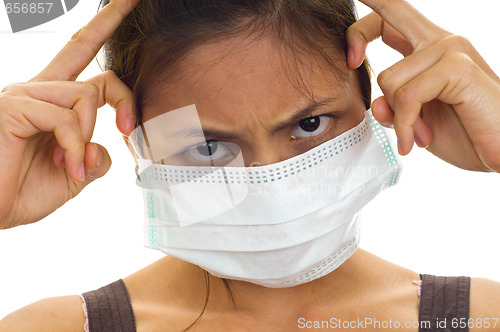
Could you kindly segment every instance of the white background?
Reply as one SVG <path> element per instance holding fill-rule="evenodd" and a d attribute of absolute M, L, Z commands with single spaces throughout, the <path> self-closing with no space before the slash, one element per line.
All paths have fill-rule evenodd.
<path fill-rule="evenodd" d="M 79 196 L 37 224 L 0 231 L 0 318 L 18 308 L 46 297 L 81 293 L 101 286 L 132 273 L 164 255 L 159 252 L 142 247 L 142 226 L 143 216 L 141 191 L 135 184 L 134 164 L 114 123 L 114 111 L 106 106 L 99 111 L 93 140 L 107 146 L 114 163 L 108 175 L 87 187 Z M 480 276 L 500 281 L 500 268 L 498 264 L 500 223 L 499 210 L 500 174 L 480 174 L 463 171 L 448 165 L 423 150 L 416 149 L 407 157 L 403 158 L 405 168 L 400 184 L 381 195 L 364 210 L 361 247 L 386 259 L 421 273 Z M 83 0 L 67 14 L 51 22 L 17 34 L 11 33 L 4 7 L 0 5 L 0 89 L 10 83 L 26 81 L 35 75 L 45 66 L 72 35 L 92 17 L 97 9 L 98 0 Z M 499 0 L 413 0 L 413 4 L 432 20 L 446 29 L 469 38 L 493 69 L 500 74 L 498 33 L 500 29 L 498 18 L 500 4 Z M 376 75 L 402 57 L 378 41 L 369 46 L 368 55 Z M 100 73 L 95 60 L 78 79 L 83 80 Z M 368 12 L 365 6 L 359 5 L 360 17 Z M 381 94 L 375 89 L 375 97 Z"/>

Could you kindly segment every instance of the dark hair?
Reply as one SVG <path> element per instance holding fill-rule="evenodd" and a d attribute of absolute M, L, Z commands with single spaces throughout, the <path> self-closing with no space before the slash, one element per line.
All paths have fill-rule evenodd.
<path fill-rule="evenodd" d="M 146 85 L 153 77 L 157 80 L 168 73 L 170 80 L 176 73 L 176 68 L 192 49 L 206 42 L 240 35 L 244 33 L 258 38 L 263 35 L 273 37 L 280 49 L 290 51 L 298 64 L 303 56 L 319 55 L 334 69 L 343 74 L 337 64 L 346 59 L 346 29 L 356 21 L 356 13 L 352 0 L 141 0 L 137 6 L 124 20 L 104 46 L 104 69 L 114 71 L 134 92 L 139 123 L 141 119 L 141 111 L 145 95 Z M 366 61 L 357 70 L 358 81 L 366 108 L 370 108 L 371 94 L 369 66 Z M 201 318 L 207 306 L 210 289 L 210 275 L 205 271 L 206 289 L 206 298 L 204 307 L 198 318 L 186 330 L 195 325 Z M 231 296 L 228 282 L 223 279 L 225 285 Z M 110 0 L 101 0 L 101 5 L 105 6 Z"/>
<path fill-rule="evenodd" d="M 104 69 L 114 71 L 133 91 L 140 121 L 142 105 L 145 100 L 146 82 L 150 82 L 153 77 L 157 80 L 168 73 L 171 78 L 177 66 L 192 49 L 206 42 L 238 35 L 244 33 L 265 34 L 274 38 L 280 48 L 291 52 L 298 60 L 303 55 L 319 54 L 330 66 L 340 72 L 337 62 L 346 60 L 346 46 L 345 33 L 348 27 L 356 21 L 356 12 L 351 0 L 141 0 L 133 11 L 129 14 L 104 46 Z M 359 84 L 366 108 L 370 108 L 371 88 L 368 62 L 365 61 L 357 70 Z M 101 5 L 105 6 L 110 0 L 101 0 Z"/>

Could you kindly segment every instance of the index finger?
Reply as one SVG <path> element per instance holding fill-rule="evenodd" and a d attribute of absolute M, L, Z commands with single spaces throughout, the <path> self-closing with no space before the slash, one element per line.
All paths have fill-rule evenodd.
<path fill-rule="evenodd" d="M 442 38 L 445 31 L 433 23 L 406 1 L 404 0 L 359 0 L 368 6 L 376 12 L 385 21 L 404 36 L 415 50 L 420 47 L 424 47 Z"/>
<path fill-rule="evenodd" d="M 103 9 L 98 12 L 90 22 L 79 30 L 48 65 L 36 76 L 31 80 L 38 81 L 53 80 L 57 81 L 70 80 L 75 80 L 94 58 L 106 41 L 114 32 L 123 20 L 135 7 L 140 0 L 112 0 Z"/>

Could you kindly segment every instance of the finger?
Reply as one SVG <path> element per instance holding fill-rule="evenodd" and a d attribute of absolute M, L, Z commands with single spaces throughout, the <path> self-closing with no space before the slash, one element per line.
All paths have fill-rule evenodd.
<path fill-rule="evenodd" d="M 408 40 L 414 50 L 421 47 L 424 48 L 429 45 L 440 39 L 445 35 L 450 35 L 446 31 L 440 28 L 429 20 L 407 2 L 404 0 L 359 0 L 371 8 L 382 17 L 381 18 L 398 31 Z"/>
<path fill-rule="evenodd" d="M 366 48 L 369 43 L 378 38 L 381 34 L 381 30 L 382 19 L 375 13 L 373 12 L 356 22 L 349 27 L 346 33 L 346 37 L 348 50 L 348 64 L 349 68 L 354 69 L 358 68 L 362 63 L 365 57 Z"/>
<path fill-rule="evenodd" d="M 109 168 L 109 165 L 104 165 L 105 170 L 103 173 L 102 167 L 106 157 L 107 153 L 105 148 L 101 146 L 94 143 L 87 143 L 85 149 L 85 158 L 84 163 L 86 171 L 86 178 L 93 177 L 99 177 L 105 174 Z"/>
<path fill-rule="evenodd" d="M 45 82 L 31 82 L 9 85 L 3 91 L 9 91 L 15 94 L 23 94 L 29 96 L 34 99 L 54 104 L 63 108 L 72 109 L 77 115 L 78 120 L 83 136 L 84 142 L 89 142 L 92 136 L 95 124 L 98 105 L 99 92 L 98 87 L 94 84 L 85 82 L 51 81 Z"/>
<path fill-rule="evenodd" d="M 418 147 L 425 148 L 427 147 L 431 144 L 432 140 L 432 133 L 429 127 L 421 117 L 418 117 L 416 122 L 414 126 L 414 140 Z"/>
<path fill-rule="evenodd" d="M 385 127 L 389 128 L 393 128 L 394 118 L 394 113 L 384 96 L 381 96 L 373 101 L 372 106 L 372 113 L 374 117 L 379 123 Z"/>
<path fill-rule="evenodd" d="M 395 107 L 395 95 L 400 88 L 417 76 L 430 68 L 440 61 L 444 55 L 449 49 L 443 43 L 439 42 L 430 47 L 416 53 L 411 54 L 390 67 L 381 72 L 377 78 L 377 82 L 390 106 L 394 109 Z"/>
<path fill-rule="evenodd" d="M 85 180 L 81 182 L 75 184 L 76 193 L 75 194 L 80 192 L 89 184 L 95 180 L 103 176 L 107 173 L 111 166 L 111 159 L 106 149 L 102 146 L 98 144 L 92 143 L 88 143 L 85 148 L 85 163 L 86 171 Z"/>
<path fill-rule="evenodd" d="M 11 107 L 11 111 L 2 113 L 2 122 L 8 125 L 8 134 L 15 137 L 26 139 L 40 132 L 53 132 L 59 145 L 65 150 L 66 171 L 69 177 L 76 182 L 84 180 L 84 167 L 83 163 L 84 147 L 84 143 L 76 113 L 69 109 L 63 108 L 49 103 L 31 99 L 19 98 L 12 98 L 10 103 Z"/>
<path fill-rule="evenodd" d="M 435 99 L 437 99 L 447 104 L 454 105 L 460 104 L 465 102 L 463 92 L 466 88 L 468 82 L 464 82 L 463 75 L 457 68 L 460 68 L 460 64 L 465 65 L 460 61 L 460 57 L 457 59 L 453 58 L 438 62 L 438 63 L 414 78 L 402 87 L 396 92 L 394 106 L 395 115 L 394 120 L 394 126 L 398 139 L 401 144 L 403 154 L 410 152 L 414 140 L 415 134 L 414 130 L 423 105 Z M 454 73 L 452 76 L 448 73 Z"/>
<path fill-rule="evenodd" d="M 396 89 L 405 84 L 422 72 L 428 69 L 444 59 L 449 57 L 464 56 L 470 59 L 490 77 L 496 79 L 496 75 L 467 39 L 463 37 L 454 35 L 450 35 L 427 48 L 406 57 L 381 73 L 378 77 L 378 83 L 385 95 L 391 105 L 393 105 L 393 93 Z M 455 70 L 451 69 L 450 73 L 456 72 L 456 69 L 462 67 L 458 62 Z M 443 74 L 450 76 L 449 72 Z"/>
<path fill-rule="evenodd" d="M 395 114 L 391 107 L 383 95 L 375 100 L 372 104 L 372 113 L 376 120 L 384 126 L 390 128 L 394 128 Z M 399 134 L 401 132 L 396 130 L 398 154 L 403 155 L 408 154 L 404 152 L 404 151 Z"/>
<path fill-rule="evenodd" d="M 382 96 L 374 100 L 372 107 L 372 113 L 376 120 L 385 127 L 390 128 L 394 128 L 394 113 L 391 108 L 384 96 Z M 414 128 L 415 135 L 414 139 L 416 144 L 420 147 L 426 147 L 430 145 L 432 141 L 432 132 L 423 119 L 419 117 L 416 121 Z"/>
<path fill-rule="evenodd" d="M 97 144 L 92 143 L 88 143 L 85 145 L 84 166 L 86 171 L 86 175 L 92 174 L 101 167 L 103 160 L 103 156 L 101 150 Z M 57 167 L 61 168 L 65 167 L 65 151 L 62 147 L 58 145 L 54 150 L 54 154 L 53 158 L 55 163 Z"/>
<path fill-rule="evenodd" d="M 112 71 L 107 71 L 92 78 L 87 81 L 98 86 L 100 92 L 99 96 L 98 107 L 102 107 L 106 103 L 116 110 L 116 124 L 121 133 L 127 136 L 134 130 L 136 122 L 135 100 L 132 92 L 128 86 Z"/>
<path fill-rule="evenodd" d="M 381 36 L 383 41 L 389 46 L 405 56 L 410 54 L 413 52 L 413 48 L 405 37 L 392 27 L 383 21 L 377 13 L 373 12 L 351 25 L 347 31 L 346 36 L 348 48 L 348 62 L 349 68 L 354 69 L 358 68 L 362 63 L 365 57 L 366 48 L 369 43 Z"/>
<path fill-rule="evenodd" d="M 442 47 L 448 50 L 448 53 L 452 53 L 452 52 L 465 54 L 481 69 L 492 79 L 496 80 L 499 78 L 496 74 L 486 62 L 479 53 L 474 47 L 468 39 L 462 36 L 453 35 L 441 41 L 441 44 L 445 44 Z"/>
<path fill-rule="evenodd" d="M 4 130 L 0 130 L 0 140 L 3 144 L 0 144 L 0 158 L 3 162 L 0 162 L 0 171 L 3 175 L 0 181 L 0 218 L 1 218 L 9 214 L 12 209 L 14 202 L 17 198 L 19 183 L 19 179 L 23 166 L 23 157 L 27 144 L 26 140 L 21 139 L 8 133 L 4 132 Z M 4 119 L 3 112 L 0 112 L 0 123 L 4 123 L 2 120 Z M 4 226 L 0 225 L 0 229 Z"/>
<path fill-rule="evenodd" d="M 65 166 L 65 151 L 61 146 L 57 145 L 53 153 L 53 160 L 55 165 L 60 168 L 64 168 Z"/>
<path fill-rule="evenodd" d="M 101 10 L 95 16 L 87 25 L 80 29 L 56 56 L 47 66 L 45 69 L 31 80 L 35 81 L 54 80 L 58 81 L 67 80 L 75 80 L 93 59 L 107 39 L 111 36 L 123 20 L 132 10 L 140 0 L 113 0 Z"/>

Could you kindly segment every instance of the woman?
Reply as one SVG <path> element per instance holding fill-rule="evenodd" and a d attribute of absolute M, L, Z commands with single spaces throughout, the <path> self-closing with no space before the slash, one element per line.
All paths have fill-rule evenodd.
<path fill-rule="evenodd" d="M 142 110 L 140 123 L 196 101 L 201 122 L 218 122 L 238 133 L 246 167 L 252 160 L 262 165 L 274 164 L 302 153 L 359 125 L 369 96 L 363 82 L 363 67 L 356 71 L 363 61 L 365 44 L 381 34 L 389 44 L 409 57 L 382 75 L 379 82 L 386 96 L 374 102 L 372 109 L 378 120 L 389 126 L 394 124 L 399 140 L 398 148 L 401 154 L 408 153 L 413 141 L 459 167 L 476 170 L 498 170 L 498 130 L 495 126 L 495 107 L 498 103 L 496 76 L 467 43 L 436 27 L 403 2 L 393 1 L 387 4 L 366 0 L 367 4 L 380 14 L 394 29 L 373 14 L 353 25 L 348 32 L 349 53 L 345 54 L 340 46 L 334 45 L 336 53 L 324 46 L 324 54 L 308 55 L 298 63 L 295 56 L 302 55 L 304 44 L 292 44 L 294 48 L 276 46 L 276 40 L 263 33 L 256 37 L 245 29 L 233 36 L 207 41 L 191 50 L 174 68 L 182 71 L 167 73 L 171 80 L 146 80 L 135 88 L 138 78 L 128 82 L 135 95 L 110 71 L 92 80 L 96 85 L 68 83 L 64 96 L 53 96 L 61 103 L 56 107 L 25 99 L 59 116 L 40 118 L 36 112 L 26 115 L 30 122 L 6 131 L 3 149 L 13 154 L 12 163 L 2 174 L 14 173 L 5 178 L 5 192 L 3 221 L 6 227 L 39 220 L 81 190 L 91 177 L 101 176 L 109 166 L 109 157 L 101 148 L 88 142 L 92 132 L 94 108 L 107 102 L 117 109 L 117 123 L 123 134 L 130 135 L 136 120 L 133 105 Z M 388 263 L 359 249 L 332 273 L 294 287 L 272 288 L 249 282 L 223 279 L 205 274 L 199 267 L 169 256 L 123 280 L 133 308 L 137 330 L 184 330 L 196 321 L 196 330 L 291 330 L 309 327 L 334 317 L 349 322 L 372 317 L 380 322 L 399 321 L 418 321 L 418 295 L 412 281 L 420 279 L 418 274 Z M 12 105 L 24 90 L 45 98 L 52 83 L 43 84 L 35 82 L 74 79 L 96 53 L 98 46 L 89 50 L 88 45 L 99 46 L 109 37 L 132 6 L 116 2 L 106 7 L 87 28 L 83 30 L 28 87 L 10 86 L 4 91 L 4 105 Z M 22 193 L 29 192 L 30 174 L 41 167 L 22 168 L 22 153 L 43 141 L 20 139 L 34 136 L 39 130 L 54 131 L 57 142 L 51 137 L 47 148 L 56 166 L 59 178 L 49 179 L 52 188 L 63 188 L 54 179 L 71 184 L 64 198 L 46 196 L 50 203 L 42 202 L 43 209 L 29 209 L 26 196 L 16 196 L 18 179 L 25 177 Z M 49 330 L 80 330 L 85 321 L 80 297 L 74 296 L 45 301 L 22 310 L 5 319 L 1 328 L 18 330 L 45 327 Z M 333 94 L 318 106 L 344 110 L 338 114 L 311 113 L 286 127 L 297 140 L 314 123 L 326 121 L 329 136 L 296 150 L 291 149 L 288 136 L 273 134 L 267 129 L 285 115 L 287 110 L 310 94 L 317 98 L 319 93 Z M 496 310 L 494 300 L 499 285 L 485 280 L 472 280 L 470 318 L 486 318 Z M 462 83 L 471 81 L 482 87 L 479 98 L 469 98 L 477 91 Z M 11 107 L 4 107 L 7 120 L 19 118 Z M 454 68 L 471 68 L 451 77 L 448 65 Z M 53 163 L 28 157 L 31 165 Z M 232 116 L 234 109 L 242 109 L 237 120 Z M 90 34 L 96 27 L 104 36 Z M 124 54 L 110 47 L 113 56 Z M 41 317 L 39 321 L 22 319 L 36 316 Z M 23 206 L 24 214 L 12 207 Z M 462 75 L 470 75 L 470 79 L 461 81 Z M 60 107 L 72 107 L 74 114 Z M 326 114 L 335 119 L 333 127 Z M 67 181 L 66 173 L 76 184 Z M 92 97 L 81 99 L 82 93 Z M 39 177 L 32 184 L 40 185 Z M 167 88 L 168 96 L 160 92 Z M 353 329 L 363 327 L 348 325 Z M 140 10 L 147 10 L 146 4 Z"/>

